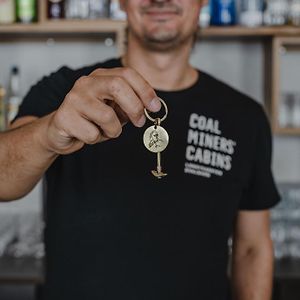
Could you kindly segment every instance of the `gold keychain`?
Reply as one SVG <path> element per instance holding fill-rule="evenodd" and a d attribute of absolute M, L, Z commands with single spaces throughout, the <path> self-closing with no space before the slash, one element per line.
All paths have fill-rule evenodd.
<path fill-rule="evenodd" d="M 161 126 L 161 122 L 163 122 L 166 118 L 168 113 L 168 109 L 166 104 L 161 98 L 160 100 L 163 105 L 165 109 L 165 115 L 161 118 L 155 118 L 155 119 L 151 117 L 146 109 L 144 109 L 145 114 L 148 119 L 154 123 L 154 125 L 147 128 L 144 134 L 143 139 L 145 147 L 150 151 L 157 154 L 157 166 L 156 170 L 152 170 L 151 173 L 156 177 L 160 179 L 161 178 L 167 175 L 167 173 L 162 172 L 161 161 L 161 152 L 165 150 L 169 142 L 169 137 L 167 131 Z"/>

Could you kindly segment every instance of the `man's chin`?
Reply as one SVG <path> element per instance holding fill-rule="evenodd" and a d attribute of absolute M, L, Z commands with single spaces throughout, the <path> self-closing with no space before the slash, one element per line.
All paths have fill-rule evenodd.
<path fill-rule="evenodd" d="M 147 39 L 163 43 L 166 42 L 179 38 L 180 33 L 178 31 L 174 30 L 149 30 L 151 31 L 145 30 L 143 36 Z"/>
<path fill-rule="evenodd" d="M 170 49 L 171 49 L 180 44 L 180 39 L 178 36 L 174 35 L 145 35 L 144 37 L 144 41 L 147 47 L 152 50 L 163 51 L 167 51 Z"/>

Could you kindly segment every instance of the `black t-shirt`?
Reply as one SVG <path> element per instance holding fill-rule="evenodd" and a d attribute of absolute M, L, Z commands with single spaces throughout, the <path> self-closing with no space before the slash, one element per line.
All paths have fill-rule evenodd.
<path fill-rule="evenodd" d="M 143 133 L 146 127 L 137 129 L 129 122 L 123 129 L 122 135 L 118 138 L 85 148 L 73 154 L 59 157 L 46 173 L 47 187 L 47 222 L 45 237 L 47 258 L 46 279 L 46 299 L 65 300 L 71 299 L 136 300 L 198 299 L 221 300 L 230 299 L 229 287 L 226 273 L 228 252 L 227 242 L 232 230 L 235 217 L 239 210 L 257 210 L 268 209 L 278 202 L 279 198 L 270 169 L 271 153 L 271 137 L 269 125 L 262 108 L 259 104 L 209 75 L 199 71 L 199 80 L 189 88 L 174 92 L 157 91 L 158 95 L 167 102 L 169 115 L 162 125 L 169 133 L 170 141 L 168 147 L 162 154 L 162 168 L 169 175 L 159 180 L 149 172 L 156 168 L 156 155 L 146 150 L 143 144 Z M 38 82 L 25 97 L 18 116 L 32 115 L 41 117 L 57 109 L 77 79 L 97 68 L 110 68 L 122 66 L 119 59 L 111 60 L 75 71 L 65 67 Z"/>

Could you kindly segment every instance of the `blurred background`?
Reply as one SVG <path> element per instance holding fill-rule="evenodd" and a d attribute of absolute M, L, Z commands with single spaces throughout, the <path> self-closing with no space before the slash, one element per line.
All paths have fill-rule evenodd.
<path fill-rule="evenodd" d="M 300 100 L 300 0 L 212 0 L 203 8 L 199 20 L 199 32 L 191 59 L 193 65 L 208 72 L 250 96 L 264 105 L 270 119 L 274 135 L 273 171 L 283 199 L 279 206 L 272 210 L 272 232 L 275 248 L 274 300 L 300 300 Z M 32 85 L 40 78 L 53 72 L 63 65 L 75 68 L 120 55 L 124 50 L 126 20 L 124 13 L 120 11 L 118 1 L 110 0 L 0 0 L 0 130 L 5 130 L 7 124 L 16 114 L 24 96 Z M 20 201 L 8 203 L 0 203 L 0 300 L 31 300 L 38 299 L 42 289 L 44 248 L 43 243 L 43 185 L 41 182 L 30 194 Z"/>

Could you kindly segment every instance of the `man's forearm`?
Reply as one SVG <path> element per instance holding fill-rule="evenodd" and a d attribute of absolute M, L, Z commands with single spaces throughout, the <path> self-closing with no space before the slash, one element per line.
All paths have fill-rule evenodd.
<path fill-rule="evenodd" d="M 47 125 L 49 116 L 36 120 L 28 124 L 0 134 L 0 201 L 7 201 L 17 199 L 28 193 L 36 184 L 43 175 L 46 170 L 50 166 L 57 156 L 56 154 L 46 149 L 42 144 L 41 137 L 47 129 Z"/>
<path fill-rule="evenodd" d="M 233 300 L 270 300 L 272 292 L 273 264 L 273 254 L 272 241 L 269 240 L 259 247 L 251 249 L 243 250 L 236 249 L 233 254 L 232 263 L 232 280 Z"/>

